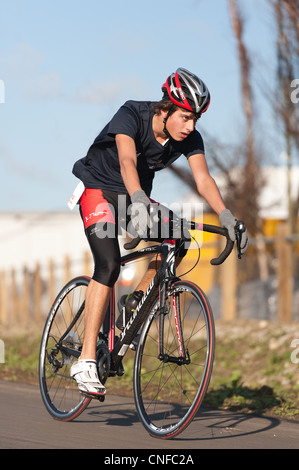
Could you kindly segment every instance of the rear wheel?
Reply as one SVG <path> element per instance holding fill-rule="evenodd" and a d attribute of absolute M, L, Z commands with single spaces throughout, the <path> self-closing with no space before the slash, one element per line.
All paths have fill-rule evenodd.
<path fill-rule="evenodd" d="M 207 391 L 213 367 L 215 338 L 214 323 L 211 308 L 205 295 L 198 286 L 190 282 L 178 281 L 169 290 L 167 297 L 168 313 L 164 315 L 164 327 L 163 338 L 158 339 L 161 335 L 159 305 L 158 298 L 154 304 L 144 325 L 135 358 L 134 373 L 134 395 L 139 418 L 149 433 L 154 437 L 166 439 L 172 438 L 184 430 L 191 422 L 199 408 Z M 164 358 L 159 357 L 159 343 L 162 339 L 164 346 Z M 185 360 L 182 360 L 183 351 L 182 341 L 185 349 Z"/>
<path fill-rule="evenodd" d="M 70 376 L 70 367 L 80 354 L 82 348 L 84 333 L 84 317 L 85 295 L 90 279 L 82 276 L 74 279 L 67 284 L 65 286 L 58 295 L 50 311 L 45 325 L 40 348 L 39 369 L 39 379 L 41 394 L 45 405 L 48 411 L 55 419 L 63 421 L 69 421 L 80 415 L 84 409 L 89 405 L 90 398 L 84 397 L 79 391 L 76 383 Z"/>

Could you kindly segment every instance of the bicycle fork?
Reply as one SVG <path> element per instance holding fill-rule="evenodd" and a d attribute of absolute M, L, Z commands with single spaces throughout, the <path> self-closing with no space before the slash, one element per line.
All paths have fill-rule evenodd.
<path fill-rule="evenodd" d="M 176 269 L 173 243 L 167 243 L 169 253 L 167 259 L 168 272 L 160 284 L 159 291 L 159 352 L 158 359 L 164 363 L 174 363 L 178 365 L 190 364 L 191 360 L 190 359 L 189 353 L 185 346 L 183 335 L 180 306 L 180 293 L 174 293 L 172 301 L 174 319 L 178 345 L 179 353 L 176 357 L 165 352 L 164 331 L 164 323 L 167 315 L 169 315 L 170 310 L 170 306 L 167 305 L 167 294 L 173 282 L 180 279 L 176 277 Z M 169 345 L 167 349 L 171 349 L 175 345 Z"/>

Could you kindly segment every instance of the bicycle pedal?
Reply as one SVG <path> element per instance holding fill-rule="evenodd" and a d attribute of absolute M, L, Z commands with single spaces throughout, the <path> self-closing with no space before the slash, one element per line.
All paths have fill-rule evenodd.
<path fill-rule="evenodd" d="M 86 397 L 86 398 L 95 399 L 101 402 L 104 402 L 105 400 L 105 395 L 93 395 L 86 392 L 80 391 L 80 394 Z"/>

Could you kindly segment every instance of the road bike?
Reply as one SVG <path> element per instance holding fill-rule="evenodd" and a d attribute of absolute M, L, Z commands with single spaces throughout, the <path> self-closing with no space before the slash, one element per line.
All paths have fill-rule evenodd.
<path fill-rule="evenodd" d="M 208 387 L 212 372 L 215 347 L 215 329 L 213 315 L 208 299 L 202 290 L 193 282 L 180 279 L 176 273 L 177 246 L 174 240 L 169 239 L 161 243 L 131 251 L 121 258 L 121 266 L 149 255 L 160 255 L 161 263 L 153 279 L 121 333 L 116 336 L 115 327 L 115 290 L 112 288 L 109 306 L 104 323 L 98 335 L 97 352 L 97 366 L 100 380 L 103 384 L 113 377 L 121 377 L 124 373 L 123 360 L 131 344 L 138 339 L 136 348 L 133 375 L 133 387 L 135 403 L 139 419 L 151 436 L 163 439 L 170 439 L 182 432 L 192 421 L 201 405 Z M 61 421 L 70 421 L 81 415 L 92 399 L 81 394 L 74 380 L 70 378 L 70 367 L 80 356 L 84 334 L 84 321 L 85 291 L 91 279 L 86 276 L 81 276 L 73 279 L 64 286 L 53 303 L 46 321 L 40 347 L 39 378 L 41 394 L 46 408 L 52 417 Z M 218 265 L 224 262 L 233 249 L 234 244 L 229 237 L 226 229 L 217 226 L 184 221 L 184 226 L 191 230 L 200 230 L 220 235 L 226 238 L 225 248 L 217 258 L 211 260 L 211 265 Z M 240 235 L 244 229 L 244 224 L 239 223 L 236 229 L 238 257 L 240 257 Z M 136 239 L 124 246 L 128 249 L 136 248 L 141 239 Z M 104 397 L 100 397 L 99 401 L 104 401 Z"/>

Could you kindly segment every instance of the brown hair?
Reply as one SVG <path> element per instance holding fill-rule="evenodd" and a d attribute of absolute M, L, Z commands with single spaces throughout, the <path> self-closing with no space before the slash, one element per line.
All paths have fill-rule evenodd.
<path fill-rule="evenodd" d="M 152 102 L 152 107 L 155 113 L 155 114 L 159 115 L 161 114 L 161 110 L 168 111 L 169 115 L 169 116 L 179 109 L 179 106 L 176 106 L 171 100 L 165 99 L 163 99 L 157 102 L 153 103 Z"/>
<path fill-rule="evenodd" d="M 155 113 L 155 114 L 159 115 L 161 114 L 161 110 L 168 111 L 168 117 L 176 111 L 184 108 L 181 107 L 174 104 L 171 100 L 167 99 L 162 99 L 162 100 L 152 103 L 152 107 Z M 201 113 L 193 113 L 197 121 L 201 116 Z"/>

